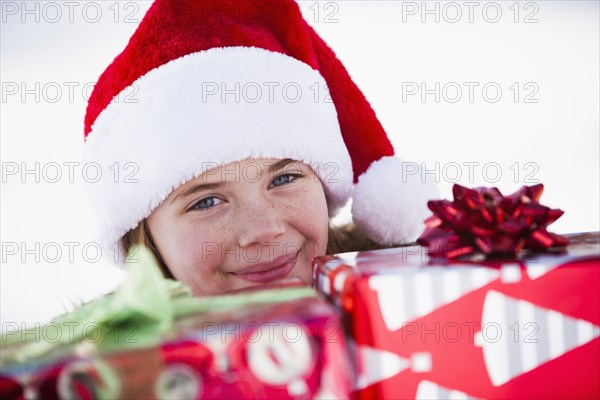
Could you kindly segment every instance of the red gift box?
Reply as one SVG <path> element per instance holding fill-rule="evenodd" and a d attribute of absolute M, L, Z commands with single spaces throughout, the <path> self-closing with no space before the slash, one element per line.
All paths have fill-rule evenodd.
<path fill-rule="evenodd" d="M 69 349 L 61 349 L 60 356 L 49 354 L 40 359 L 33 359 L 22 362 L 1 362 L 0 383 L 0 398 L 86 399 L 181 398 L 189 399 L 248 398 L 304 399 L 313 398 L 348 398 L 351 392 L 352 374 L 345 338 L 337 310 L 307 289 L 294 298 L 283 301 L 275 300 L 249 301 L 244 306 L 191 314 L 177 318 L 173 328 L 152 347 L 132 348 L 125 346 L 118 351 L 97 353 L 92 343 L 83 342 L 70 345 Z M 236 296 L 261 295 L 256 291 L 231 295 Z M 136 337 L 131 335 L 125 343 L 136 343 Z M 271 288 L 284 293 L 285 288 Z M 298 289 L 297 285 L 285 286 Z"/>
<path fill-rule="evenodd" d="M 518 260 L 456 261 L 444 265 L 431 263 L 424 248 L 418 246 L 342 254 L 336 257 L 326 256 L 314 260 L 316 287 L 341 308 L 354 346 L 354 359 L 357 371 L 356 396 L 362 398 L 600 398 L 600 235 L 595 233 L 570 236 L 571 243 L 563 253 L 530 254 Z"/>
<path fill-rule="evenodd" d="M 197 384 L 188 384 L 190 389 L 197 387 L 203 394 L 197 398 L 311 398 L 320 397 L 349 398 L 352 376 L 344 333 L 336 310 L 316 297 L 310 297 L 290 302 L 259 305 L 229 311 L 192 316 L 178 322 L 179 329 L 178 338 L 161 347 L 166 366 L 158 380 L 167 382 L 174 377 L 183 376 L 189 381 L 193 380 L 193 370 L 200 378 Z M 193 392 L 184 397 L 194 397 Z"/>

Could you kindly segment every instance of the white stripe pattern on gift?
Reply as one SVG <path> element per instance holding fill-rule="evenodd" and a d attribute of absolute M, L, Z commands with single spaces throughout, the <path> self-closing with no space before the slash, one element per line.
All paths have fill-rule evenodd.
<path fill-rule="evenodd" d="M 418 384 L 415 400 L 436 400 L 441 399 L 462 400 L 477 399 L 474 397 L 470 396 L 463 392 L 456 390 L 447 388 L 430 381 L 424 380 Z"/>
<path fill-rule="evenodd" d="M 388 330 L 393 331 L 401 328 L 404 324 L 426 315 L 438 308 L 454 301 L 468 293 L 484 286 L 499 277 L 499 272 L 495 269 L 480 266 L 462 265 L 454 265 L 450 267 L 435 267 L 431 266 L 421 267 L 410 267 L 395 269 L 393 274 L 383 274 L 369 277 L 369 286 L 372 290 L 376 291 L 383 319 Z"/>
<path fill-rule="evenodd" d="M 502 385 L 520 375 L 530 371 L 600 336 L 600 327 L 584 320 L 571 317 L 554 310 L 544 308 L 527 301 L 511 297 L 493 290 L 487 293 L 484 303 L 481 322 L 482 330 L 477 334 L 476 343 L 482 347 L 486 367 L 492 383 L 496 386 Z"/>
<path fill-rule="evenodd" d="M 566 253 L 558 255 L 556 254 L 534 254 L 524 260 L 523 261 L 526 267 L 528 276 L 532 279 L 537 279 L 551 271 L 567 263 L 574 262 L 587 259 L 592 260 L 597 264 L 598 262 L 598 254 L 600 254 L 600 244 L 597 242 L 584 243 L 586 244 L 579 243 L 568 247 Z"/>
<path fill-rule="evenodd" d="M 358 372 L 356 381 L 355 390 L 359 390 L 392 377 L 405 371 L 409 370 L 413 373 L 426 373 L 431 371 L 432 367 L 431 354 L 427 352 L 416 352 L 410 355 L 410 358 L 403 357 L 393 352 L 364 345 L 357 345 L 353 342 L 350 343 L 354 347 L 358 365 Z"/>
<path fill-rule="evenodd" d="M 338 296 L 334 296 L 331 292 L 331 284 L 332 284 L 330 276 L 336 269 L 345 265 L 357 268 L 357 258 L 358 252 L 350 252 L 342 254 L 343 257 L 339 257 L 324 264 L 323 269 L 328 272 L 321 271 L 317 273 L 315 269 L 316 276 L 314 276 L 315 280 L 317 283 L 318 289 L 328 296 L 333 296 L 334 302 L 339 305 L 341 300 Z M 335 290 L 339 292 L 343 287 L 348 273 L 341 273 L 335 277 L 333 284 Z"/>

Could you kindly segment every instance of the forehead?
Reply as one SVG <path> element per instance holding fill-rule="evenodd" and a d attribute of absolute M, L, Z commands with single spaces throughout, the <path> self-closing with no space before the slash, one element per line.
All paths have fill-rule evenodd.
<path fill-rule="evenodd" d="M 242 177 L 252 178 L 256 178 L 265 174 L 268 175 L 280 170 L 284 170 L 287 172 L 300 171 L 307 167 L 303 162 L 291 159 L 269 158 L 251 158 L 238 161 L 211 165 L 204 173 L 191 180 L 188 184 L 211 182 L 216 182 L 235 181 Z"/>

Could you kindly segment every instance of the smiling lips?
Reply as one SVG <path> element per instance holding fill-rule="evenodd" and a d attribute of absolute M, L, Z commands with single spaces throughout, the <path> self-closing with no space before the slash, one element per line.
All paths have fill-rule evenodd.
<path fill-rule="evenodd" d="M 256 264 L 236 272 L 230 272 L 235 276 L 246 281 L 256 283 L 264 283 L 283 278 L 294 268 L 298 257 L 299 251 L 292 256 L 288 255 L 281 256 L 268 263 Z"/>

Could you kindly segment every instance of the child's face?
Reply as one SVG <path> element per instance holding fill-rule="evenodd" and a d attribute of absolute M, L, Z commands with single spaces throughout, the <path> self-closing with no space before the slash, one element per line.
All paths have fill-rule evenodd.
<path fill-rule="evenodd" d="M 176 189 L 148 218 L 149 228 L 159 252 L 175 278 L 190 286 L 195 295 L 216 294 L 297 276 L 310 284 L 312 278 L 311 259 L 326 252 L 328 233 L 328 214 L 326 200 L 321 182 L 309 166 L 301 162 L 288 160 L 270 159 L 248 159 L 220 166 L 199 176 Z"/>

